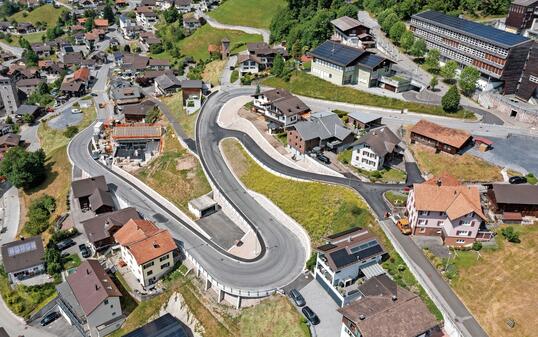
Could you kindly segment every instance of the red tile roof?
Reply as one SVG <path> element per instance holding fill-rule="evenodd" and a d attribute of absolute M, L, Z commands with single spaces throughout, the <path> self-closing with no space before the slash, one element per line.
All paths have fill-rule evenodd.
<path fill-rule="evenodd" d="M 471 138 L 471 135 L 465 131 L 457 129 L 454 129 L 442 126 L 426 120 L 421 120 L 412 127 L 411 132 L 424 136 L 428 138 L 436 140 L 441 143 L 449 145 L 459 149 Z"/>
<path fill-rule="evenodd" d="M 86 82 L 89 80 L 89 76 L 90 72 L 88 68 L 86 67 L 82 67 L 73 73 L 73 81 L 78 81 L 78 80 Z"/>

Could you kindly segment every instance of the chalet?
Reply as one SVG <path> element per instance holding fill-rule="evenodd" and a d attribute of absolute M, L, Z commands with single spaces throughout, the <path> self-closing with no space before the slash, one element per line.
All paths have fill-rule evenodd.
<path fill-rule="evenodd" d="M 192 31 L 197 29 L 202 26 L 202 21 L 198 18 L 196 16 L 190 15 L 186 15 L 183 19 L 183 27 L 188 30 Z"/>
<path fill-rule="evenodd" d="M 393 160 L 402 158 L 404 150 L 401 146 L 401 139 L 394 134 L 388 127 L 384 126 L 371 130 L 363 136 L 358 139 L 353 147 L 351 161 L 351 165 L 358 168 L 369 171 L 381 170 L 384 166 L 388 166 Z"/>
<path fill-rule="evenodd" d="M 151 46 L 161 44 L 161 39 L 156 36 L 153 32 L 141 32 L 139 33 L 139 37 L 140 43 L 142 43 L 147 49 L 151 48 Z"/>
<path fill-rule="evenodd" d="M 23 91 L 26 96 L 30 96 L 39 86 L 41 84 L 46 82 L 46 80 L 42 78 L 30 78 L 28 79 L 22 79 L 16 82 L 16 86 L 18 90 Z"/>
<path fill-rule="evenodd" d="M 61 85 L 60 90 L 65 96 L 70 97 L 76 96 L 77 97 L 83 96 L 85 94 L 88 87 L 90 76 L 90 70 L 86 67 L 81 67 L 72 74 L 65 77 Z"/>
<path fill-rule="evenodd" d="M 163 134 L 161 126 L 150 124 L 121 124 L 116 126 L 112 129 L 111 138 L 114 158 L 127 159 L 127 158 L 131 161 L 145 162 L 152 158 L 162 150 L 162 134 Z"/>
<path fill-rule="evenodd" d="M 309 120 L 304 121 L 300 121 L 290 126 L 287 131 L 287 136 L 288 146 L 295 155 L 301 156 L 314 150 L 314 148 L 325 149 L 337 152 L 347 149 L 355 139 L 353 132 L 345 127 L 342 121 L 335 113 L 329 112 L 318 112 L 311 114 Z"/>
<path fill-rule="evenodd" d="M 311 109 L 297 97 L 293 95 L 286 90 L 282 89 L 271 89 L 254 95 L 253 104 L 257 112 L 263 114 L 267 121 L 270 131 L 277 131 L 287 127 L 301 120 L 307 119 L 309 117 Z"/>
<path fill-rule="evenodd" d="M 158 21 L 158 17 L 151 7 L 145 6 L 140 6 L 135 8 L 136 17 L 136 21 L 138 25 L 147 29 L 152 29 L 157 22 Z"/>
<path fill-rule="evenodd" d="M 114 244 L 113 236 L 116 232 L 120 228 L 131 219 L 141 219 L 140 215 L 134 207 L 128 207 L 116 211 L 100 214 L 87 220 L 81 222 L 85 234 L 90 244 L 95 251 L 99 251 L 107 248 Z"/>
<path fill-rule="evenodd" d="M 46 57 L 50 56 L 51 52 L 52 49 L 50 45 L 43 43 L 33 43 L 31 44 L 31 48 L 38 56 L 42 57 Z"/>
<path fill-rule="evenodd" d="M 167 95 L 172 94 L 176 92 L 181 89 L 181 83 L 177 77 L 170 71 L 168 71 L 154 79 L 155 93 L 158 95 Z"/>
<path fill-rule="evenodd" d="M 375 127 L 381 126 L 382 122 L 382 116 L 374 115 L 370 113 L 359 112 L 355 111 L 347 114 L 348 120 L 347 124 L 355 129 L 369 129 Z"/>
<path fill-rule="evenodd" d="M 331 40 L 338 42 L 351 47 L 366 49 L 367 48 L 375 48 L 375 38 L 370 34 L 371 27 L 353 18 L 346 16 L 341 17 L 331 21 L 334 31 Z"/>
<path fill-rule="evenodd" d="M 115 104 L 119 106 L 119 105 L 132 104 L 138 103 L 142 100 L 143 96 L 142 90 L 136 86 L 129 86 L 127 87 L 120 87 L 111 89 L 111 96 Z"/>
<path fill-rule="evenodd" d="M 317 254 L 314 277 L 328 293 L 338 306 L 343 307 L 361 295 L 357 291 L 357 282 L 363 274 L 366 280 L 385 273 L 380 264 L 386 256 L 386 252 L 376 236 L 375 236 L 366 229 L 355 227 L 348 230 L 326 237 L 324 245 L 318 246 L 315 250 Z"/>
<path fill-rule="evenodd" d="M 452 154 L 458 153 L 472 143 L 472 136 L 465 131 L 442 126 L 426 120 L 419 120 L 411 129 L 411 134 L 410 136 L 412 145 L 417 142 L 434 148 L 438 152 L 443 151 Z"/>
<path fill-rule="evenodd" d="M 149 113 L 157 107 L 156 103 L 150 100 L 146 100 L 142 102 L 135 104 L 129 104 L 121 106 L 119 112 L 123 114 L 125 123 L 139 123 L 144 122 Z"/>
<path fill-rule="evenodd" d="M 258 42 L 254 43 L 247 43 L 247 51 L 249 55 L 253 56 L 260 61 L 261 70 L 271 67 L 274 59 L 276 55 L 280 55 L 285 58 L 287 58 L 288 54 L 285 48 L 281 47 L 270 47 L 267 43 L 263 42 Z"/>
<path fill-rule="evenodd" d="M 522 184 L 492 184 L 488 189 L 487 194 L 491 211 L 501 218 L 505 218 L 508 213 L 512 216 L 518 215 L 520 219 L 525 216 L 538 217 L 538 185 Z"/>
<path fill-rule="evenodd" d="M 45 273 L 44 249 L 42 239 L 40 235 L 32 237 L 20 239 L 9 243 L 3 244 L 1 248 L 2 260 L 6 274 L 10 283 L 15 284 L 19 282 L 33 277 L 37 275 Z"/>
<path fill-rule="evenodd" d="M 7 133 L 1 136 L 0 137 L 0 154 L 5 152 L 11 148 L 15 147 L 20 145 L 21 140 L 21 136 L 17 134 L 11 133 Z"/>
<path fill-rule="evenodd" d="M 90 210 L 98 214 L 114 211 L 115 205 L 104 176 L 97 176 L 83 179 L 74 180 L 71 184 L 74 199 L 78 200 L 78 205 L 83 212 Z"/>
<path fill-rule="evenodd" d="M 237 61 L 237 66 L 239 71 L 241 75 L 248 73 L 253 74 L 257 74 L 263 69 L 261 59 L 254 55 L 248 54 L 239 54 Z"/>

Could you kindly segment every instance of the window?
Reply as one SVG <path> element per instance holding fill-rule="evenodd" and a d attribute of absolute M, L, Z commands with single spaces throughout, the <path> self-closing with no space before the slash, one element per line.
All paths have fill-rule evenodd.
<path fill-rule="evenodd" d="M 421 233 L 425 233 L 426 229 L 425 227 L 421 227 L 420 229 L 419 227 L 419 232 Z"/>
<path fill-rule="evenodd" d="M 161 257 L 160 257 L 159 261 L 161 262 L 167 259 L 168 259 L 168 255 L 166 255 Z"/>
<path fill-rule="evenodd" d="M 456 240 L 456 243 L 461 244 L 465 243 L 465 240 L 461 239 L 457 239 L 459 240 Z"/>
<path fill-rule="evenodd" d="M 105 299 L 104 303 L 106 306 L 109 302 L 108 299 Z"/>
<path fill-rule="evenodd" d="M 444 221 L 438 221 L 437 224 L 438 227 L 442 226 L 443 222 Z"/>
<path fill-rule="evenodd" d="M 166 263 L 161 265 L 161 269 L 164 269 L 169 267 L 170 265 L 170 263 L 168 262 Z"/>
<path fill-rule="evenodd" d="M 116 312 L 112 312 L 112 316 L 115 316 L 116 314 Z"/>
<path fill-rule="evenodd" d="M 149 276 L 153 274 L 153 270 L 151 270 L 147 272 L 148 277 Z"/>
<path fill-rule="evenodd" d="M 145 264 L 143 268 L 145 269 L 153 266 L 154 265 L 154 261 L 149 262 L 151 263 L 147 263 L 146 266 Z"/>
<path fill-rule="evenodd" d="M 427 222 L 427 220 L 422 220 L 424 219 L 420 220 L 419 220 L 418 224 L 421 226 L 426 226 Z"/>

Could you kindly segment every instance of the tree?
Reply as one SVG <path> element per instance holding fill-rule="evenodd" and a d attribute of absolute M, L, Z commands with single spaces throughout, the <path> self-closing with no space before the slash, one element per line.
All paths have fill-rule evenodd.
<path fill-rule="evenodd" d="M 164 50 L 163 45 L 161 44 L 154 44 L 149 47 L 151 54 L 159 54 L 163 52 Z"/>
<path fill-rule="evenodd" d="M 426 56 L 424 64 L 426 68 L 430 71 L 435 72 L 437 72 L 439 68 L 439 64 L 440 54 L 439 50 L 435 49 L 431 49 Z"/>
<path fill-rule="evenodd" d="M 392 26 L 396 24 L 396 23 L 400 21 L 398 16 L 394 13 L 390 13 L 381 23 L 380 21 L 381 27 L 385 32 L 389 32 Z"/>
<path fill-rule="evenodd" d="M 460 95 L 456 86 L 451 86 L 445 95 L 442 97 L 441 104 L 445 112 L 453 113 L 457 111 L 458 111 L 460 102 Z"/>
<path fill-rule="evenodd" d="M 404 22 L 400 21 L 399 21 L 391 27 L 389 31 L 389 38 L 398 43 L 399 43 L 400 40 L 402 36 L 406 31 L 406 27 Z"/>
<path fill-rule="evenodd" d="M 414 36 L 412 32 L 406 30 L 402 35 L 399 41 L 401 47 L 407 52 L 411 49 L 415 40 Z"/>
<path fill-rule="evenodd" d="M 429 84 L 432 91 L 435 91 L 436 86 L 438 85 L 438 81 L 437 76 L 433 76 L 431 79 Z"/>
<path fill-rule="evenodd" d="M 258 82 L 256 85 L 256 89 L 255 93 L 256 95 L 260 94 L 261 90 L 260 85 Z"/>
<path fill-rule="evenodd" d="M 31 114 L 25 113 L 22 117 L 23 122 L 29 124 L 33 123 L 34 119 L 34 116 Z"/>
<path fill-rule="evenodd" d="M 173 23 L 177 21 L 179 17 L 179 13 L 175 6 L 171 6 L 171 7 L 164 11 L 163 13 L 166 23 Z"/>
<path fill-rule="evenodd" d="M 427 50 L 427 47 L 425 41 L 422 39 L 416 39 L 413 44 L 410 50 L 411 55 L 412 55 L 419 58 L 425 57 L 424 56 Z"/>
<path fill-rule="evenodd" d="M 501 231 L 502 236 L 508 241 L 514 243 L 519 243 L 521 242 L 519 238 L 519 233 L 515 231 L 513 227 L 511 226 L 510 226 L 503 228 Z"/>
<path fill-rule="evenodd" d="M 70 138 L 74 137 L 78 132 L 78 128 L 75 126 L 68 126 L 64 132 L 65 133 L 63 133 L 65 137 Z"/>
<path fill-rule="evenodd" d="M 277 54 L 273 61 L 273 64 L 271 70 L 271 74 L 276 75 L 274 76 L 280 77 L 284 69 L 284 61 L 283 57 L 279 54 Z"/>
<path fill-rule="evenodd" d="M 27 152 L 21 147 L 15 147 L 8 150 L 5 154 L 3 159 L 0 163 L 0 175 L 5 177 L 12 184 L 18 188 L 25 187 L 35 186 L 42 182 L 46 176 L 45 165 L 45 152 L 41 149 L 34 152 Z"/>
<path fill-rule="evenodd" d="M 478 80 L 480 76 L 480 72 L 475 68 L 471 66 L 466 66 L 462 71 L 460 75 L 459 84 L 461 90 L 463 94 L 467 96 L 471 96 L 475 92 Z"/>
<path fill-rule="evenodd" d="M 388 8 L 384 10 L 377 15 L 377 20 L 379 24 L 380 26 L 386 18 L 390 15 L 393 14 L 395 14 L 394 10 L 390 9 L 392 8 Z"/>
<path fill-rule="evenodd" d="M 448 80 L 452 80 L 455 78 L 456 74 L 456 70 L 458 66 L 457 62 L 453 60 L 450 60 L 445 63 L 445 65 L 441 68 L 440 72 L 441 76 Z"/>
<path fill-rule="evenodd" d="M 112 8 L 108 2 L 103 9 L 103 18 L 108 20 L 110 25 L 115 23 L 115 16 Z"/>
<path fill-rule="evenodd" d="M 131 52 L 131 49 L 129 45 L 127 43 L 124 47 L 124 52 L 129 53 Z"/>
<path fill-rule="evenodd" d="M 358 13 L 358 7 L 354 4 L 349 4 L 351 3 L 347 4 L 344 4 L 339 7 L 336 12 L 336 16 L 338 17 L 347 16 L 352 18 L 356 18 Z"/>

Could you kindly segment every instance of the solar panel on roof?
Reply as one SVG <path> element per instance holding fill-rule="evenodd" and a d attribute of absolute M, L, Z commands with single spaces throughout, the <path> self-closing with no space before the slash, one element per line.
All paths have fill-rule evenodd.
<path fill-rule="evenodd" d="M 462 19 L 458 17 L 450 16 L 440 12 L 434 11 L 428 11 L 414 15 L 415 17 L 422 18 L 431 21 L 436 24 L 439 24 L 450 27 L 452 29 L 465 32 L 467 34 L 478 37 L 485 40 L 505 46 L 510 47 L 529 40 L 529 39 L 520 35 L 511 33 L 489 26 Z"/>
<path fill-rule="evenodd" d="M 382 247 L 378 244 L 374 246 L 373 246 L 355 253 L 355 257 L 356 255 L 358 259 L 364 259 L 369 257 L 380 253 L 384 251 L 383 250 Z"/>
<path fill-rule="evenodd" d="M 325 41 L 311 52 L 311 55 L 321 59 L 326 60 L 332 63 L 344 66 L 348 65 L 354 61 L 364 53 L 364 51 L 350 47 L 345 46 L 331 41 Z"/>
<path fill-rule="evenodd" d="M 28 252 L 36 249 L 36 242 L 34 241 L 29 241 L 31 242 L 26 242 L 22 244 L 14 246 L 8 248 L 8 255 L 10 256 L 14 256 Z"/>
<path fill-rule="evenodd" d="M 346 248 L 345 250 L 344 248 L 329 254 L 330 255 L 334 262 L 336 267 L 339 268 L 343 267 L 356 261 L 355 255 L 351 255 L 347 253 Z"/>

